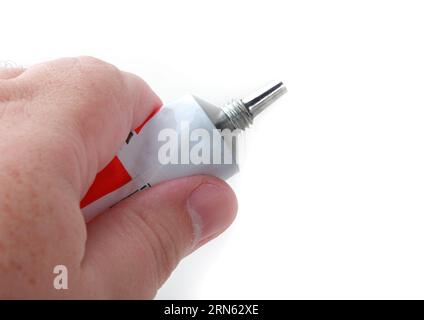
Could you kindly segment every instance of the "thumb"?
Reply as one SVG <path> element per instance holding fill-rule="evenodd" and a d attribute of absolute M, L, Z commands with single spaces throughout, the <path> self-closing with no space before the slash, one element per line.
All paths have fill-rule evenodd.
<path fill-rule="evenodd" d="M 158 289 L 169 276 L 180 260 L 194 250 L 221 233 L 232 223 L 237 209 L 237 203 L 234 193 L 226 183 L 216 178 L 207 176 L 193 176 L 162 183 L 128 198 L 91 221 L 88 226 L 88 238 L 85 257 L 83 263 L 83 272 L 91 286 L 90 291 L 93 292 L 93 287 L 102 288 L 102 294 L 106 293 L 108 298 L 152 298 Z"/>

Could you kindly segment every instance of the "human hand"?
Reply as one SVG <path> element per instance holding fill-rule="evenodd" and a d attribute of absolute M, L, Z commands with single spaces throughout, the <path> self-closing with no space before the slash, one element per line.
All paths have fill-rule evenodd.
<path fill-rule="evenodd" d="M 128 198 L 86 224 L 80 209 L 80 201 L 94 180 L 96 173 L 106 166 L 119 149 L 129 132 L 140 124 L 161 105 L 161 101 L 141 79 L 94 58 L 82 57 L 57 60 L 33 66 L 28 69 L 0 69 L 0 298 L 152 298 L 182 258 L 226 229 L 234 219 L 237 208 L 236 198 L 229 186 L 219 179 L 206 176 L 194 176 L 162 183 Z M 67 266 L 68 274 L 68 290 L 58 290 L 52 285 L 56 275 L 52 272 L 57 265 Z"/>

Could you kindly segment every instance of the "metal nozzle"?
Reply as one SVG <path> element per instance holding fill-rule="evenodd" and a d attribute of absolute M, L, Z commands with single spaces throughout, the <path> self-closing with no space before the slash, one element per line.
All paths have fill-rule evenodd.
<path fill-rule="evenodd" d="M 264 87 L 241 100 L 244 105 L 249 111 L 254 118 L 267 107 L 271 104 L 282 95 L 288 91 L 282 82 L 273 82 Z"/>
<path fill-rule="evenodd" d="M 287 89 L 281 81 L 275 81 L 262 88 L 242 99 L 233 100 L 225 105 L 222 109 L 229 121 L 235 129 L 241 129 L 243 130 L 252 124 L 254 118 L 266 108 L 281 96 L 287 92 Z"/>

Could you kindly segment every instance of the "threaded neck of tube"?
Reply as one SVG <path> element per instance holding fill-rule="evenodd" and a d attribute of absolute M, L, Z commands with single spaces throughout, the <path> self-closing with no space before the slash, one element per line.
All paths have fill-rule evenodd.
<path fill-rule="evenodd" d="M 223 111 L 228 118 L 229 121 L 234 128 L 235 129 L 239 129 L 244 130 L 250 126 L 253 122 L 253 116 L 240 99 L 234 99 L 229 102 L 222 107 Z"/>

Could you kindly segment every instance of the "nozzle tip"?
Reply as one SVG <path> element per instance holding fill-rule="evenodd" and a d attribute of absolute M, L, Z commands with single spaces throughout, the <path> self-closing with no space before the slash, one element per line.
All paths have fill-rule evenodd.
<path fill-rule="evenodd" d="M 287 92 L 287 88 L 282 81 L 273 81 L 267 85 L 251 94 L 241 100 L 242 102 L 252 115 L 254 118 L 267 107 L 280 97 Z"/>

